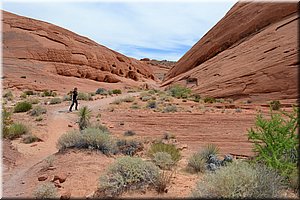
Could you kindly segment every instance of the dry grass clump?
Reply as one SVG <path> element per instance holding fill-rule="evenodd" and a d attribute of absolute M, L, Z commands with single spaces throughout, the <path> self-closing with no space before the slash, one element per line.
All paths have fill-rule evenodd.
<path fill-rule="evenodd" d="M 28 112 L 31 116 L 39 116 L 43 114 L 46 114 L 47 113 L 47 109 L 43 107 L 38 105 L 39 106 L 35 106 L 32 110 Z"/>
<path fill-rule="evenodd" d="M 168 153 L 171 157 L 174 163 L 178 162 L 180 160 L 181 156 L 180 152 L 176 147 L 175 145 L 170 144 L 158 143 L 154 143 L 150 148 L 149 152 L 148 153 L 151 158 L 154 158 L 155 153 L 162 152 Z"/>
<path fill-rule="evenodd" d="M 36 199 L 51 199 L 58 198 L 58 192 L 56 188 L 53 183 L 43 183 L 36 188 L 33 193 L 33 197 Z"/>
<path fill-rule="evenodd" d="M 21 137 L 21 136 L 29 133 L 29 128 L 25 125 L 22 123 L 19 122 L 11 124 L 6 133 L 5 132 L 3 136 L 4 138 L 13 139 L 17 138 Z"/>

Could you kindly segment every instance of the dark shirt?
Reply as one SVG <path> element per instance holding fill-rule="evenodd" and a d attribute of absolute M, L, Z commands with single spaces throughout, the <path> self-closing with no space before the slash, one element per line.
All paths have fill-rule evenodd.
<path fill-rule="evenodd" d="M 77 91 L 73 91 L 72 94 L 72 98 L 73 100 L 77 100 L 77 95 L 78 95 Z"/>

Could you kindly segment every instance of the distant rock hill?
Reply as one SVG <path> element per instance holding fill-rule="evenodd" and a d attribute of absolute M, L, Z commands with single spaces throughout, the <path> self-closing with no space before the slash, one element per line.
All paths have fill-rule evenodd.
<path fill-rule="evenodd" d="M 298 42 L 297 38 L 298 34 L 298 24 L 299 17 L 297 11 L 297 3 L 267 3 L 243 2 L 241 3 L 236 3 L 226 15 L 184 55 L 167 74 L 163 86 L 176 83 L 184 84 L 192 88 L 195 92 L 205 96 L 239 99 L 243 98 L 261 101 L 276 99 L 294 99 L 298 97 Z"/>
<path fill-rule="evenodd" d="M 136 81 L 141 81 L 144 79 L 155 79 L 152 70 L 147 64 L 135 59 L 127 57 L 119 53 L 109 49 L 87 38 L 55 25 L 41 21 L 16 15 L 3 10 L 3 62 L 4 76 L 14 73 L 25 74 L 30 71 L 36 71 L 36 73 L 54 74 L 63 76 L 74 77 L 93 80 L 98 82 L 117 83 L 128 79 Z"/>

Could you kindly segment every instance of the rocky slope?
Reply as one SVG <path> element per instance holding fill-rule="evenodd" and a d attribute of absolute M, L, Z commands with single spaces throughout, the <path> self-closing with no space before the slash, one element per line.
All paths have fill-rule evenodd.
<path fill-rule="evenodd" d="M 297 74 L 298 58 L 297 51 L 297 28 L 298 22 L 297 7 L 297 3 L 248 3 L 237 3 L 232 8 L 211 30 L 184 55 L 168 73 L 163 86 L 175 83 L 181 83 L 192 87 L 194 91 L 204 96 L 221 97 L 229 97 L 234 99 L 245 98 L 254 100 L 287 99 L 297 98 L 297 87 L 298 83 Z"/>
<path fill-rule="evenodd" d="M 85 37 L 76 34 L 72 32 L 52 24 L 20 16 L 4 11 L 3 12 L 3 60 L 4 76 L 10 77 L 11 73 L 25 76 L 30 70 L 40 74 L 45 74 L 58 75 L 88 79 L 100 82 L 114 83 L 126 81 L 127 78 L 135 81 L 140 81 L 146 79 L 154 79 L 152 71 L 147 64 L 141 62 L 135 59 L 127 57 L 119 53 L 109 49 Z"/>

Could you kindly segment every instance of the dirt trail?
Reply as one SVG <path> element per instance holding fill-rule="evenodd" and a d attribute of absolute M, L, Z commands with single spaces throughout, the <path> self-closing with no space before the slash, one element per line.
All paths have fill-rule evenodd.
<path fill-rule="evenodd" d="M 34 166 L 42 161 L 49 156 L 57 152 L 56 145 L 57 139 L 68 130 L 70 129 L 69 125 L 73 126 L 73 128 L 77 126 L 76 122 L 77 118 L 77 112 L 68 112 L 68 107 L 62 104 L 54 108 L 50 108 L 48 111 L 48 116 L 47 125 L 44 142 L 39 142 L 37 146 L 32 146 L 27 144 L 19 143 L 19 141 L 16 141 L 17 148 L 24 156 L 23 160 L 14 168 L 10 170 L 3 170 L 3 197 L 16 197 L 21 196 L 25 193 L 25 189 L 24 185 L 26 184 L 23 179 L 27 171 Z M 91 101 L 86 102 L 80 101 L 79 107 L 87 106 L 94 112 L 98 111 L 104 108 L 116 99 L 121 98 L 127 96 L 136 96 L 140 93 L 130 93 L 128 94 L 123 94 L 118 96 L 112 97 Z"/>

